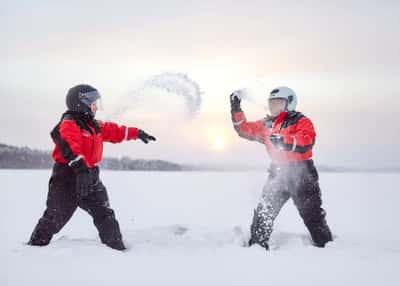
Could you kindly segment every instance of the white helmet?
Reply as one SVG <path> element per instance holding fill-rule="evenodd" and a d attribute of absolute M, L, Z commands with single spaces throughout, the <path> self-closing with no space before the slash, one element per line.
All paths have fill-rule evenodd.
<path fill-rule="evenodd" d="M 268 98 L 268 100 L 273 99 L 286 99 L 287 104 L 286 106 L 286 110 L 289 111 L 294 111 L 297 105 L 297 97 L 295 92 L 291 89 L 287 87 L 281 86 L 283 87 L 278 87 L 272 90 Z"/>

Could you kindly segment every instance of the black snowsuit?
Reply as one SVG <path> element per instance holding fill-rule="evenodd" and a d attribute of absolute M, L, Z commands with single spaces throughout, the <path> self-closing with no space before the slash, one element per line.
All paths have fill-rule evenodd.
<path fill-rule="evenodd" d="M 294 162 L 282 167 L 271 166 L 268 180 L 263 190 L 260 202 L 254 212 L 253 221 L 251 227 L 251 235 L 250 244 L 256 243 L 268 248 L 268 242 L 273 228 L 273 224 L 281 209 L 288 199 L 292 199 L 311 235 L 313 241 L 316 246 L 322 247 L 328 242 L 332 240 L 332 235 L 325 219 L 325 212 L 322 208 L 321 192 L 318 181 L 319 175 L 311 159 L 306 161 Z"/>
<path fill-rule="evenodd" d="M 58 163 L 54 163 L 52 175 L 49 181 L 49 188 L 47 200 L 47 207 L 43 215 L 40 219 L 33 232 L 30 239 L 29 244 L 34 245 L 48 245 L 54 234 L 59 232 L 72 216 L 76 209 L 80 207 L 91 215 L 95 225 L 98 230 L 101 241 L 105 244 L 116 249 L 123 250 L 124 246 L 122 241 L 122 237 L 118 223 L 115 217 L 114 212 L 110 207 L 109 201 L 106 189 L 99 177 L 99 167 L 89 168 L 93 182 L 93 190 L 87 197 L 79 197 L 76 188 L 76 176 L 72 169 L 67 165 Z"/>

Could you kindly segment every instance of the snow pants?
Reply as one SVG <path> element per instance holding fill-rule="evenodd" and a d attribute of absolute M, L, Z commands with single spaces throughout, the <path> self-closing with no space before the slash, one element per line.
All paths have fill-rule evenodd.
<path fill-rule="evenodd" d="M 102 243 L 116 249 L 123 250 L 124 248 L 121 232 L 113 210 L 110 208 L 109 201 L 106 189 L 99 178 L 99 167 L 89 169 L 93 179 L 93 190 L 88 196 L 81 198 L 78 195 L 76 189 L 76 179 L 75 175 L 70 167 L 66 165 L 55 163 L 53 167 L 53 171 L 49 183 L 49 189 L 46 203 L 47 207 L 32 233 L 29 244 L 34 245 L 48 245 L 54 234 L 59 232 L 69 220 L 77 208 L 80 207 L 92 216 L 94 224 L 98 231 Z"/>
<path fill-rule="evenodd" d="M 283 205 L 291 198 L 298 209 L 299 213 L 310 233 L 314 244 L 319 247 L 324 247 L 327 242 L 332 241 L 332 235 L 325 218 L 326 213 L 322 207 L 321 193 L 318 180 L 319 176 L 312 160 L 308 160 L 289 164 L 283 167 L 279 167 L 272 165 L 269 171 L 269 178 L 263 190 L 260 202 L 254 212 L 253 221 L 251 225 L 251 242 L 256 243 L 268 248 L 268 241 L 272 232 L 274 221 L 278 215 Z"/>

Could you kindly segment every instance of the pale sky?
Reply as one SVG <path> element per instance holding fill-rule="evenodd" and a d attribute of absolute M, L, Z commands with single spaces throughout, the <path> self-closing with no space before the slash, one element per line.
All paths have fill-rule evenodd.
<path fill-rule="evenodd" d="M 259 100 L 263 102 L 270 90 L 279 85 L 287 85 L 296 91 L 298 96 L 298 109 L 314 121 L 317 132 L 314 160 L 319 164 L 346 166 L 383 167 L 400 166 L 400 132 L 398 111 L 400 106 L 400 1 L 308 1 L 187 1 L 82 1 L 0 1 L 0 33 L 2 40 L 0 47 L 0 94 L 2 110 L 0 117 L 1 143 L 51 150 L 53 144 L 48 134 L 65 109 L 65 94 L 69 87 L 79 83 L 88 83 L 99 89 L 103 96 L 104 111 L 98 113 L 98 118 L 107 117 L 116 108 L 125 104 L 126 97 L 140 80 L 162 72 L 179 72 L 187 74 L 200 85 L 203 92 L 203 106 L 197 118 L 185 121 L 180 105 L 163 108 L 158 102 L 150 101 L 144 109 L 147 116 L 133 107 L 128 116 L 112 119 L 121 124 L 136 126 L 153 133 L 159 140 L 153 145 L 131 142 L 105 147 L 105 156 L 129 156 L 133 158 L 155 158 L 187 163 L 266 165 L 269 159 L 262 145 L 244 140 L 238 137 L 231 126 L 228 95 L 238 87 L 265 86 L 265 94 L 260 93 Z M 251 121 L 261 118 L 266 114 L 263 109 L 244 103 L 242 107 Z M 215 148 L 223 145 L 222 151 Z"/>

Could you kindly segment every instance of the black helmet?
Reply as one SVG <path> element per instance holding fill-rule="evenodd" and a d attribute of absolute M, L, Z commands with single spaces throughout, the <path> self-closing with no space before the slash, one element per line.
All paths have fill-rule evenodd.
<path fill-rule="evenodd" d="M 81 113 L 88 114 L 94 117 L 94 115 L 90 108 L 91 104 L 100 98 L 99 92 L 93 87 L 89 85 L 84 84 L 80 84 L 73 87 L 69 89 L 66 98 L 66 103 L 68 110 Z"/>

